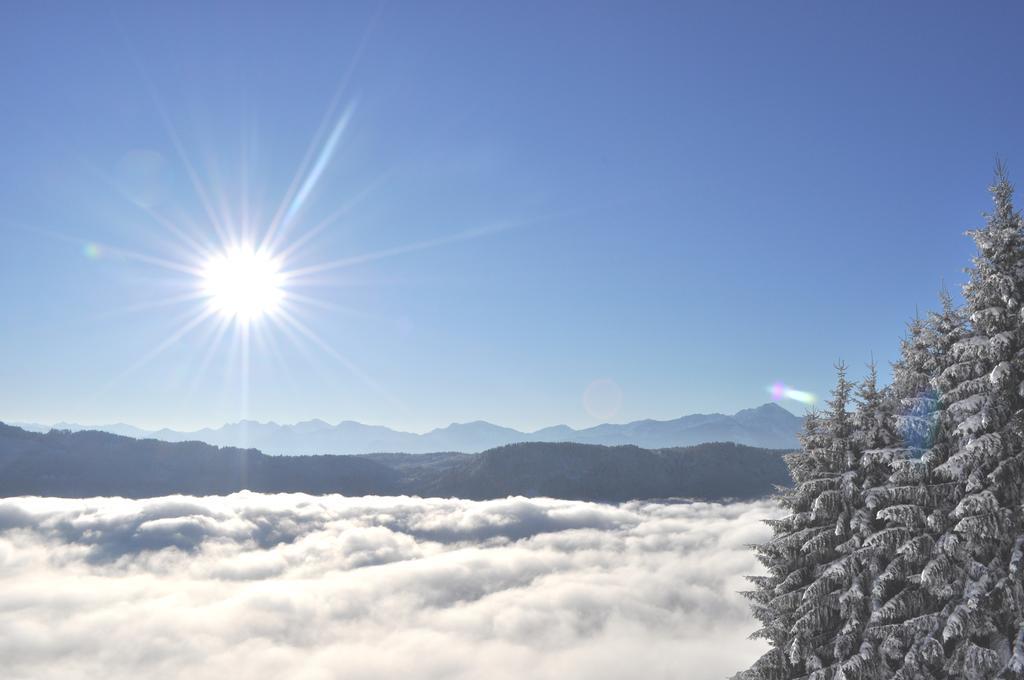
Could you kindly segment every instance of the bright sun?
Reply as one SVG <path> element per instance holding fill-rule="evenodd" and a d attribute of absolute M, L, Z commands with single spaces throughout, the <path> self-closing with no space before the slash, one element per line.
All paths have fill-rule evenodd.
<path fill-rule="evenodd" d="M 256 250 L 249 246 L 239 246 L 209 258 L 202 268 L 202 286 L 211 308 L 223 316 L 242 322 L 253 321 L 278 309 L 284 297 L 283 285 L 284 279 L 279 262 L 269 253 L 263 250 Z"/>

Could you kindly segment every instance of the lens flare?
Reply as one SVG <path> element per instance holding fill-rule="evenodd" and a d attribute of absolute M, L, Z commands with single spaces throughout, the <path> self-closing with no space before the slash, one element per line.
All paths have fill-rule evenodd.
<path fill-rule="evenodd" d="M 773 401 L 780 401 L 784 399 L 790 399 L 808 405 L 813 405 L 818 399 L 811 393 L 794 389 L 786 385 L 782 381 L 778 381 L 771 385 L 768 389 Z"/>
<path fill-rule="evenodd" d="M 897 417 L 897 429 L 902 436 L 904 442 L 908 449 L 927 450 L 933 445 L 938 425 L 938 410 L 939 396 L 932 388 L 924 388 L 912 399 L 903 399 L 904 408 Z"/>
<path fill-rule="evenodd" d="M 239 246 L 209 258 L 202 269 L 202 287 L 211 308 L 225 317 L 242 322 L 249 322 L 276 311 L 284 298 L 284 278 L 277 260 L 264 250 L 255 250 L 249 246 Z"/>
<path fill-rule="evenodd" d="M 316 161 L 298 192 L 291 202 L 282 220 L 282 225 L 287 227 L 299 211 L 312 192 L 332 157 L 348 125 L 355 108 L 351 105 L 345 110 L 337 122 L 317 157 Z"/>
<path fill-rule="evenodd" d="M 97 259 L 101 257 L 102 253 L 100 246 L 94 243 L 88 243 L 83 246 L 83 254 L 86 258 L 93 259 Z"/>

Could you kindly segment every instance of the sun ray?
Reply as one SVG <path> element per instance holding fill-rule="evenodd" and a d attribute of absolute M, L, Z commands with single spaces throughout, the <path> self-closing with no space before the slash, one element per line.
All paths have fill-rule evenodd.
<path fill-rule="evenodd" d="M 190 315 L 192 318 L 157 345 L 129 366 L 110 379 L 93 394 L 93 398 L 100 396 L 106 392 L 119 382 L 132 373 L 142 368 L 181 339 L 190 332 L 213 315 L 213 310 L 204 310 L 194 315 Z"/>
<path fill-rule="evenodd" d="M 315 188 L 320 177 L 333 155 L 348 125 L 354 110 L 354 104 L 349 104 L 343 111 L 316 156 L 311 169 L 307 173 L 305 169 L 309 163 L 316 145 L 311 146 L 281 204 L 271 221 L 269 227 L 260 244 L 260 248 L 276 248 L 279 244 L 279 240 L 289 229 L 293 220 Z M 332 101 L 331 110 L 336 105 Z M 320 136 L 319 131 L 314 139 Z"/>
<path fill-rule="evenodd" d="M 277 232 L 284 221 L 284 216 L 291 212 L 290 207 L 295 204 L 296 192 L 300 192 L 299 184 L 303 177 L 307 177 L 306 185 L 313 172 L 307 173 L 306 169 L 314 157 L 323 158 L 325 149 L 333 146 L 329 142 L 336 132 L 339 138 L 347 124 L 353 104 L 349 105 L 335 123 L 327 144 L 320 146 L 317 141 L 326 133 L 335 112 L 360 62 L 362 56 L 369 42 L 370 37 L 383 11 L 384 3 L 381 3 L 365 29 L 348 66 L 337 88 L 328 105 L 321 123 L 303 157 L 294 177 L 285 193 L 282 201 L 271 220 L 269 227 L 260 247 L 274 247 L 277 242 Z M 327 161 L 333 152 L 333 148 L 329 149 Z M 315 179 L 320 177 L 318 172 Z"/>
<path fill-rule="evenodd" d="M 288 338 L 294 348 L 302 354 L 304 359 L 312 366 L 317 368 L 321 367 L 316 364 L 314 358 L 302 337 L 295 332 L 286 321 L 275 326 Z"/>
<path fill-rule="evenodd" d="M 229 324 L 233 331 L 229 336 L 226 346 L 227 355 L 223 364 L 225 370 L 223 374 L 220 388 L 220 397 L 221 403 L 227 403 L 233 398 L 237 396 L 233 373 L 236 369 L 240 370 L 239 349 L 241 338 L 238 325 L 233 322 Z"/>
<path fill-rule="evenodd" d="M 249 413 L 251 378 L 251 362 L 250 341 L 251 325 L 245 324 L 240 329 L 239 335 L 241 342 L 240 398 L 240 418 L 245 419 L 249 418 Z"/>
<path fill-rule="evenodd" d="M 224 243 L 229 235 L 224 225 L 220 222 L 203 182 L 194 166 L 188 157 L 180 137 L 176 131 L 158 90 L 138 53 L 134 48 L 128 35 L 123 31 L 119 31 L 120 38 L 151 101 L 166 135 L 169 139 L 203 208 L 212 227 Z"/>
<path fill-rule="evenodd" d="M 178 262 L 112 246 L 106 244 L 96 243 L 102 248 L 104 252 L 121 258 L 133 260 L 153 265 L 169 270 L 187 274 L 194 276 L 202 276 L 202 271 L 198 267 Z M 83 244 L 92 243 L 82 241 Z"/>
<path fill-rule="evenodd" d="M 285 299 L 291 302 L 296 302 L 327 311 L 346 314 L 363 316 L 367 318 L 375 318 L 371 314 L 359 311 L 353 308 L 339 305 L 335 303 L 311 296 L 304 295 L 293 290 L 290 290 L 285 293 Z"/>
<path fill-rule="evenodd" d="M 408 244 L 338 259 L 289 270 L 289 278 L 294 284 L 301 285 L 303 277 L 316 273 L 349 267 L 364 263 L 431 249 L 446 245 L 472 240 L 535 224 L 554 218 L 586 212 L 588 207 L 560 211 L 531 218 L 512 221 L 502 221 Z"/>
<path fill-rule="evenodd" d="M 441 246 L 475 239 L 507 230 L 516 225 L 512 223 L 499 223 L 497 224 L 474 228 L 451 234 L 410 244 L 390 248 L 313 265 L 291 271 L 290 275 L 294 278 L 299 278 L 310 274 L 348 267 L 368 262 L 435 248 Z"/>
<path fill-rule="evenodd" d="M 83 248 L 93 247 L 104 254 L 151 264 L 169 270 L 196 276 L 202 272 L 198 268 L 179 262 L 117 247 L 84 239 L 59 232 L 23 223 L 13 222 L 0 217 L 0 222 L 14 228 L 75 244 Z"/>
<path fill-rule="evenodd" d="M 354 104 L 349 104 L 342 113 L 320 151 L 312 168 L 289 205 L 281 220 L 279 228 L 283 232 L 289 228 L 293 220 L 300 211 L 311 194 L 338 147 L 354 113 Z"/>
<path fill-rule="evenodd" d="M 211 225 L 223 242 L 227 242 L 229 235 L 224 225 L 221 224 L 201 178 L 185 152 L 184 146 L 172 123 L 155 87 L 150 80 L 140 62 L 136 59 L 136 62 L 153 104 L 157 111 L 166 134 L 170 140 L 177 156 L 185 170 L 190 182 L 206 213 Z"/>
<path fill-rule="evenodd" d="M 240 217 L 240 224 L 245 228 L 252 224 L 250 220 L 249 191 L 250 135 L 244 124 L 242 128 L 240 151 L 239 184 L 239 197 L 238 206 Z M 250 239 L 254 238 L 254 234 L 246 234 L 245 236 Z"/>
<path fill-rule="evenodd" d="M 191 397 L 195 392 L 198 387 L 200 381 L 206 374 L 210 364 L 213 358 L 220 347 L 224 337 L 231 326 L 231 320 L 222 316 L 217 318 L 210 335 L 210 340 L 206 342 L 206 349 L 201 358 L 200 363 L 192 378 L 186 391 L 186 397 Z"/>
<path fill-rule="evenodd" d="M 130 373 L 144 366 L 150 361 L 177 342 L 199 325 L 211 317 L 215 313 L 211 310 L 203 310 L 165 339 L 127 369 L 124 373 Z"/>
<path fill-rule="evenodd" d="M 293 373 L 289 368 L 281 351 L 274 331 L 277 327 L 265 326 L 261 327 L 257 326 L 255 336 L 259 351 L 267 351 L 279 370 L 279 375 L 283 376 L 287 382 L 292 394 L 298 396 L 301 391 Z"/>
<path fill-rule="evenodd" d="M 393 405 L 404 411 L 410 410 L 374 380 L 353 362 L 319 337 L 313 330 L 309 328 L 286 310 L 281 310 L 280 318 L 298 332 L 312 342 L 319 348 L 339 362 L 350 372 L 366 385 L 383 397 Z"/>
<path fill-rule="evenodd" d="M 394 171 L 388 171 L 381 174 L 361 190 L 319 222 L 306 230 L 302 235 L 297 237 L 289 244 L 279 251 L 282 258 L 290 258 L 301 247 L 333 224 L 351 210 L 380 186 Z"/>
<path fill-rule="evenodd" d="M 195 252 L 200 253 L 212 250 L 212 244 L 202 244 L 190 234 L 186 232 L 172 221 L 160 214 L 150 206 L 135 200 L 114 178 L 92 163 L 86 162 L 85 164 L 96 177 L 110 187 L 130 204 L 141 210 L 149 217 L 169 231 Z"/>
<path fill-rule="evenodd" d="M 100 318 L 112 317 L 171 306 L 188 302 L 192 302 L 203 299 L 207 295 L 201 291 L 194 291 L 175 296 L 161 298 L 110 309 L 102 314 Z"/>

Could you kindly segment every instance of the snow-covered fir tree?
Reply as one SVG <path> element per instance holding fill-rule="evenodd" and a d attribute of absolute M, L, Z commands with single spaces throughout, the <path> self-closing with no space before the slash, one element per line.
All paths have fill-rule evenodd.
<path fill-rule="evenodd" d="M 844 662 L 860 652 L 860 633 L 866 623 L 867 602 L 862 570 L 856 552 L 858 544 L 850 525 L 860 503 L 859 457 L 852 414 L 848 410 L 853 385 L 847 381 L 845 365 L 837 365 L 837 383 L 825 414 L 809 414 L 801 440 L 802 451 L 786 458 L 796 485 L 781 495 L 781 503 L 792 512 L 785 518 L 769 522 L 775 537 L 757 548 L 759 558 L 769 575 L 752 579 L 756 589 L 746 595 L 753 601 L 754 614 L 765 626 L 754 635 L 768 639 L 773 647 L 743 677 L 762 680 L 804 677 L 823 680 L 836 677 Z"/>
<path fill-rule="evenodd" d="M 893 381 L 887 390 L 887 412 L 893 437 L 888 447 L 867 451 L 864 459 L 878 462 L 881 471 L 888 467 L 888 477 L 878 486 L 864 488 L 868 504 L 874 513 L 876 534 L 866 541 L 867 547 L 877 549 L 884 568 L 877 571 L 872 588 L 872 616 L 867 636 L 879 645 L 884 678 L 926 679 L 942 677 L 943 656 L 938 634 L 943 619 L 941 612 L 942 601 L 921 587 L 920 569 L 934 556 L 936 535 L 945 527 L 947 513 L 954 504 L 948 497 L 950 489 L 934 482 L 932 469 L 948 457 L 948 428 L 943 427 L 943 411 L 932 378 L 946 366 L 949 345 L 962 338 L 963 321 L 947 294 L 942 293 L 943 313 L 930 315 L 927 323 L 918 318 L 909 325 L 907 337 L 901 342 L 901 357 L 893 366 Z"/>
<path fill-rule="evenodd" d="M 942 632 L 949 676 L 967 678 L 1024 677 L 1024 641 L 1022 637 L 1022 548 L 1021 493 L 1024 486 L 1024 382 L 1024 344 L 1021 303 L 1024 299 L 1024 236 L 1020 216 L 1012 205 L 1013 188 L 1000 167 L 992 191 L 995 207 L 984 228 L 970 232 L 978 249 L 964 292 L 971 331 L 953 346 L 953 363 L 939 378 L 952 420 L 954 452 L 934 471 L 955 485 L 958 501 L 951 513 L 951 526 L 939 536 L 940 554 L 921 576 L 930 587 L 933 574 L 941 584 L 950 582 L 948 570 L 964 573 L 963 587 L 950 594 L 952 607 Z"/>
<path fill-rule="evenodd" d="M 782 519 L 765 520 L 774 533 L 772 539 L 755 547 L 758 559 L 765 568 L 766 575 L 749 577 L 755 589 L 743 594 L 751 600 L 753 614 L 763 626 L 751 636 L 766 639 L 772 647 L 750 669 L 740 674 L 740 678 L 751 680 L 785 680 L 798 675 L 786 652 L 792 644 L 791 631 L 802 595 L 816 566 L 801 549 L 809 536 L 813 538 L 822 532 L 812 522 L 812 507 L 817 491 L 823 488 L 818 472 L 818 461 L 807 453 L 822 448 L 824 427 L 819 412 L 811 411 L 805 418 L 803 431 L 800 436 L 801 451 L 787 456 L 786 460 L 795 483 L 793 488 L 780 490 L 777 501 L 791 513 Z"/>
<path fill-rule="evenodd" d="M 857 410 L 849 412 L 851 388 L 842 369 L 827 411 L 807 418 L 801 451 L 787 458 L 795 484 L 780 499 L 790 515 L 770 523 L 774 537 L 756 549 L 768 575 L 752 579 L 756 588 L 749 595 L 771 650 L 740 676 L 748 679 L 939 680 L 1024 679 L 1024 350 L 1024 224 L 1012 204 L 1013 188 L 1000 167 L 991 190 L 995 207 L 984 228 L 969 233 L 978 248 L 964 289 L 965 309 L 958 309 L 944 292 L 941 310 L 911 323 L 889 386 L 879 390 L 873 367 L 857 391 Z"/>
<path fill-rule="evenodd" d="M 884 524 L 878 517 L 879 510 L 887 505 L 885 486 L 890 476 L 891 450 L 899 438 L 893 429 L 891 394 L 878 388 L 876 366 L 873 361 L 868 367 L 868 374 L 858 387 L 856 396 L 857 408 L 854 414 L 856 463 L 849 476 L 848 503 L 855 509 L 850 521 L 851 538 L 847 546 L 841 546 L 840 550 L 852 556 L 847 570 L 855 573 L 857 607 L 853 616 L 848 616 L 848 630 L 837 639 L 837 645 L 846 649 L 839 677 L 849 680 L 888 677 L 887 668 L 879 648 L 879 639 L 867 630 L 874 620 L 878 606 L 878 599 L 872 585 L 888 567 L 893 555 L 885 539 Z"/>
<path fill-rule="evenodd" d="M 792 663 L 801 664 L 814 680 L 834 677 L 852 657 L 855 667 L 861 663 L 860 635 L 868 619 L 866 567 L 860 549 L 860 537 L 853 525 L 862 507 L 860 454 L 853 417 L 849 410 L 853 385 L 846 379 L 846 366 L 840 362 L 837 366 L 837 382 L 828 405 L 823 449 L 808 452 L 819 460 L 819 479 L 828 483 L 817 495 L 812 506 L 812 521 L 827 531 L 816 541 L 805 543 L 804 551 L 813 554 L 821 563 L 803 594 L 792 630 L 793 638 L 789 654 Z"/>

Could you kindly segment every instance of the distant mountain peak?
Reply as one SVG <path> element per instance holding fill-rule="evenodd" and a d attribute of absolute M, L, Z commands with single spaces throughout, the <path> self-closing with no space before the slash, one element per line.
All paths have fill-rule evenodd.
<path fill-rule="evenodd" d="M 759 406 L 738 411 L 735 415 L 736 417 L 746 414 L 751 414 L 755 413 L 768 414 L 787 415 L 795 418 L 800 416 L 795 416 L 792 412 L 775 402 L 767 402 Z"/>

